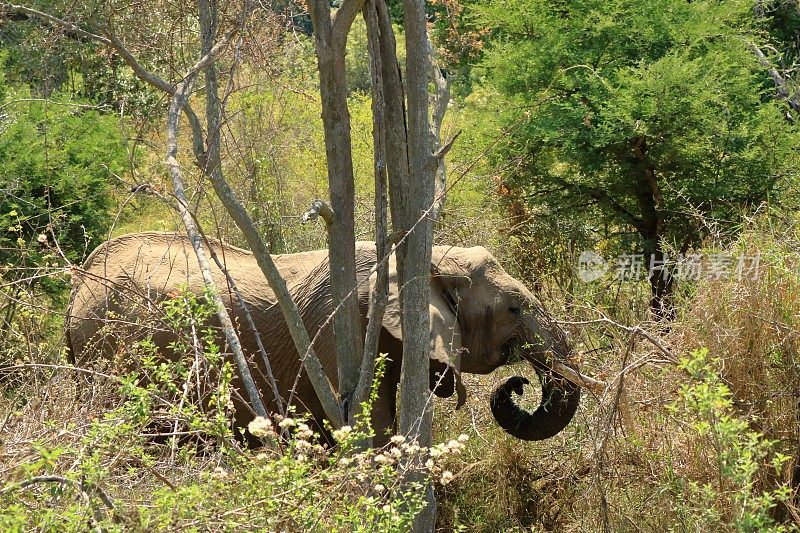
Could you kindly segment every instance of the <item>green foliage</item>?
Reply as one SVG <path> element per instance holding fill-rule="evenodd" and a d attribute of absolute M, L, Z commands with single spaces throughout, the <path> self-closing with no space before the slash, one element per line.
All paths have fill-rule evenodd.
<path fill-rule="evenodd" d="M 681 361 L 679 368 L 690 376 L 691 381 L 679 388 L 679 400 L 670 406 L 673 415 L 690 424 L 699 438 L 698 452 L 714 470 L 715 478 L 705 482 L 694 479 L 687 480 L 671 472 L 671 489 L 683 494 L 675 498 L 677 514 L 691 523 L 691 529 L 714 529 L 729 525 L 738 531 L 786 531 L 787 527 L 775 523 L 770 513 L 777 505 L 788 503 L 792 493 L 791 487 L 786 483 L 765 490 L 757 485 L 759 471 L 769 467 L 779 474 L 790 457 L 774 450 L 775 442 L 765 439 L 763 435 L 751 429 L 750 424 L 736 415 L 730 389 L 721 379 L 717 368 L 719 360 L 710 358 L 707 349 L 698 349 Z"/>
<path fill-rule="evenodd" d="M 123 173 L 127 162 L 127 153 L 121 139 L 117 119 L 101 113 L 87 105 L 57 96 L 47 100 L 34 99 L 26 88 L 6 87 L 7 93 L 2 105 L 5 115 L 0 125 L 0 263 L 4 279 L 11 281 L 38 275 L 33 269 L 60 265 L 63 258 L 76 263 L 104 239 L 111 221 L 112 195 L 112 177 Z M 64 287 L 63 280 L 43 279 L 37 284 L 50 294 L 56 294 Z"/>
<path fill-rule="evenodd" d="M 229 99 L 228 110 L 232 117 L 230 127 L 236 137 L 237 157 L 229 162 L 226 175 L 250 209 L 250 216 L 264 230 L 265 238 L 274 253 L 284 253 L 326 247 L 326 232 L 323 224 L 298 225 L 297 216 L 305 211 L 314 199 L 327 197 L 327 164 L 321 117 L 321 104 L 316 88 L 317 80 L 307 72 L 314 64 L 310 40 L 301 39 L 299 46 L 286 53 L 296 54 L 295 66 L 277 80 L 265 80 L 261 87 L 235 92 Z M 358 210 L 356 228 L 358 237 L 367 239 L 374 235 L 371 194 L 374 189 L 374 175 L 372 157 L 372 119 L 370 97 L 354 87 L 348 101 L 351 123 L 354 171 Z M 362 73 L 369 89 L 368 66 L 354 53 L 352 63 L 349 59 L 348 68 Z M 234 244 L 243 244 L 235 231 L 229 238 Z M 351 43 L 352 51 L 357 51 L 358 43 Z M 217 220 L 211 219 L 208 226 L 216 225 Z M 223 217 L 223 225 L 227 227 L 228 219 Z"/>
<path fill-rule="evenodd" d="M 780 57 L 780 61 L 776 62 L 785 68 L 784 74 L 793 82 L 794 74 L 792 67 L 800 58 L 800 41 L 796 38 L 800 32 L 800 12 L 796 3 L 779 0 L 768 0 L 754 5 L 754 9 L 758 11 L 765 19 L 765 26 L 771 36 L 778 45 L 778 49 L 773 52 Z"/>
<path fill-rule="evenodd" d="M 0 30 L 0 49 L 6 56 L 5 67 L 9 81 L 29 88 L 35 96 L 49 97 L 55 94 L 67 95 L 71 98 L 112 108 L 117 112 L 128 115 L 147 116 L 159 102 L 154 92 L 127 67 L 121 57 L 104 46 L 86 39 L 79 39 L 67 32 L 61 32 L 33 18 L 18 20 L 6 20 Z M 79 21 L 81 11 L 91 11 L 94 19 L 98 16 L 97 9 L 83 3 L 76 5 L 60 6 L 58 2 L 47 1 L 40 5 L 26 4 L 60 17 L 60 8 L 70 13 L 65 18 L 71 21 Z M 90 27 L 83 21 L 83 27 Z"/>
<path fill-rule="evenodd" d="M 435 462 L 447 454 L 460 452 L 465 438 L 427 449 L 394 436 L 391 450 L 364 449 L 363 444 L 368 436 L 368 415 L 360 414 L 358 427 L 334 430 L 337 447 L 323 446 L 302 416 L 275 417 L 280 435 L 270 419 L 256 418 L 247 428 L 267 446 L 250 451 L 235 440 L 231 425 L 232 369 L 213 342 L 215 333 L 204 325 L 214 311 L 207 297 L 198 298 L 182 288 L 163 304 L 165 328 L 177 328 L 187 336 L 173 343 L 171 360 L 154 355 L 152 341 L 144 340 L 129 356 L 142 364 L 136 372 L 119 379 L 115 387 L 120 397 L 108 405 L 117 405 L 86 420 L 57 408 L 44 426 L 63 428 L 55 439 L 45 437 L 32 440 L 22 462 L 15 464 L 0 490 L 0 526 L 4 530 L 82 531 L 88 528 L 105 530 L 170 531 L 187 529 L 341 531 L 407 531 L 424 503 L 422 485 L 406 476 L 411 471 L 421 471 L 424 478 L 441 471 Z M 376 379 L 382 376 L 385 357 L 378 360 Z M 199 380 L 207 394 L 190 393 Z M 377 382 L 363 412 L 377 397 Z M 153 438 L 154 432 L 167 436 L 167 442 Z M 191 436 L 179 441 L 175 433 Z M 91 395 L 107 392 L 94 388 Z M 13 423 L 23 422 L 21 414 Z"/>
<path fill-rule="evenodd" d="M 784 117 L 786 103 L 774 100 L 772 82 L 747 45 L 761 40 L 751 2 L 703 2 L 619 0 L 608 2 L 585 0 L 559 2 L 500 0 L 472 7 L 472 14 L 492 30 L 485 56 L 488 84 L 505 98 L 507 124 L 515 126 L 513 138 L 496 160 L 513 199 L 538 208 L 543 216 L 581 220 L 628 253 L 643 245 L 648 254 L 664 239 L 678 248 L 698 244 L 715 222 L 725 230 L 735 230 L 743 210 L 756 206 L 796 179 L 798 132 Z"/>

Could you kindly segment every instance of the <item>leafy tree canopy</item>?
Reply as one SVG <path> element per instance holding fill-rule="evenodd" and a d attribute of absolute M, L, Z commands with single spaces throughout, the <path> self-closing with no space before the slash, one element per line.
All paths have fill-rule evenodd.
<path fill-rule="evenodd" d="M 539 0 L 496 0 L 470 6 L 471 23 L 491 29 L 484 59 L 489 87 L 505 96 L 515 135 L 498 160 L 504 162 L 503 180 L 515 198 L 590 221 L 597 226 L 610 224 L 615 233 L 626 229 L 647 253 L 659 253 L 665 240 L 680 248 L 696 245 L 706 233 L 710 219 L 730 228 L 741 216 L 743 208 L 756 206 L 795 180 L 798 132 L 785 116 L 788 106 L 774 98 L 775 87 L 749 46 L 769 38 L 757 29 L 760 23 L 751 2 L 736 0 L 730 2 L 670 0 L 579 0 L 554 2 Z"/>

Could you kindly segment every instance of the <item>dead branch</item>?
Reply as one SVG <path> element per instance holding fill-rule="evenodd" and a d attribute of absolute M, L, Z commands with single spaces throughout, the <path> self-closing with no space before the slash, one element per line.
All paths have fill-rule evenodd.
<path fill-rule="evenodd" d="M 576 385 L 585 387 L 595 394 L 599 396 L 604 392 L 607 386 L 605 382 L 594 379 L 562 363 L 555 361 L 552 364 L 552 369 L 561 375 L 566 379 Z"/>
<path fill-rule="evenodd" d="M 68 485 L 76 488 L 86 501 L 93 508 L 95 521 L 99 522 L 103 519 L 93 504 L 92 493 L 94 493 L 111 513 L 112 519 L 115 523 L 121 523 L 121 519 L 116 513 L 116 509 L 110 497 L 99 486 L 84 481 L 78 483 L 61 476 L 53 475 L 40 475 L 22 481 L 18 483 L 7 486 L 0 493 L 4 494 L 24 489 L 33 485 L 41 483 L 58 483 L 64 485 Z"/>
<path fill-rule="evenodd" d="M 579 325 L 606 324 L 622 330 L 628 333 L 630 337 L 640 336 L 646 339 L 665 355 L 670 362 L 674 364 L 678 364 L 678 358 L 651 333 L 640 326 L 626 326 L 606 317 L 601 317 L 603 318 L 581 321 L 555 321 L 559 324 L 566 325 Z"/>
<path fill-rule="evenodd" d="M 775 85 L 779 97 L 787 102 L 791 109 L 800 113 L 800 102 L 795 95 L 791 95 L 786 81 L 780 73 L 774 67 L 759 47 L 751 41 L 748 46 L 757 58 L 762 67 L 766 68 Z M 790 116 L 792 123 L 795 120 Z"/>

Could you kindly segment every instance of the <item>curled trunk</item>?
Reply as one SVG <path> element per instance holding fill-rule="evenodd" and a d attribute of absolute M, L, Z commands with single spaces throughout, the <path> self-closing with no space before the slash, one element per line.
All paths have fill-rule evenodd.
<path fill-rule="evenodd" d="M 523 386 L 530 383 L 529 379 L 519 376 L 514 376 L 507 378 L 496 385 L 491 394 L 490 404 L 493 415 L 498 424 L 507 432 L 518 439 L 529 441 L 544 440 L 557 434 L 567 426 L 576 412 L 580 398 L 580 388 L 551 370 L 536 369 L 542 386 L 542 396 L 540 404 L 534 412 L 530 412 L 517 405 L 512 393 L 523 395 Z"/>

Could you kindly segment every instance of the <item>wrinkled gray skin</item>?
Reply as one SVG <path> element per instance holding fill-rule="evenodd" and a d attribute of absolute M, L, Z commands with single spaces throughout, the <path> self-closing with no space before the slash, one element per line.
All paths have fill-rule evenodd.
<path fill-rule="evenodd" d="M 431 269 L 431 390 L 443 398 L 457 393 L 459 407 L 466 399 L 460 376 L 461 372 L 485 374 L 520 357 L 530 361 L 542 381 L 542 404 L 532 414 L 516 406 L 511 392 L 521 394 L 525 378 L 511 377 L 500 383 L 492 393 L 491 408 L 496 421 L 513 436 L 529 441 L 553 437 L 571 421 L 579 401 L 579 389 L 547 368 L 550 356 L 566 362 L 571 350 L 563 332 L 549 318 L 536 298 L 518 281 L 508 275 L 485 248 L 434 247 Z M 168 345 L 176 335 L 163 325 L 160 303 L 182 286 L 200 295 L 204 287 L 190 244 L 184 236 L 161 233 L 138 233 L 117 238 L 94 250 L 81 271 L 73 275 L 73 292 L 66 326 L 68 347 L 74 362 L 81 365 L 118 357 L 135 341 L 149 334 L 165 356 L 169 357 Z M 286 399 L 300 369 L 299 358 L 273 294 L 249 251 L 211 242 L 247 302 L 266 348 L 282 395 Z M 332 310 L 327 250 L 274 256 L 313 338 Z M 376 445 L 383 445 L 396 428 L 396 396 L 400 375 L 402 349 L 395 262 L 390 261 L 390 295 L 380 339 L 379 351 L 388 354 L 387 368 L 372 415 Z M 216 282 L 239 327 L 243 348 L 253 361 L 254 377 L 270 412 L 276 408 L 252 334 L 237 304 L 232 305 L 223 273 L 215 272 Z M 293 399 L 301 411 L 310 412 L 319 429 L 325 414 L 304 371 Z M 332 383 L 336 386 L 335 349 L 331 325 L 325 326 L 314 347 Z M 357 242 L 357 267 L 359 280 L 364 280 L 377 260 L 374 243 Z M 358 293 L 364 328 L 375 276 L 360 286 Z M 243 427 L 253 418 L 252 412 L 241 398 L 235 399 L 236 426 Z M 114 324 L 114 336 L 102 325 L 109 320 Z M 125 363 L 135 368 L 136 361 Z"/>

